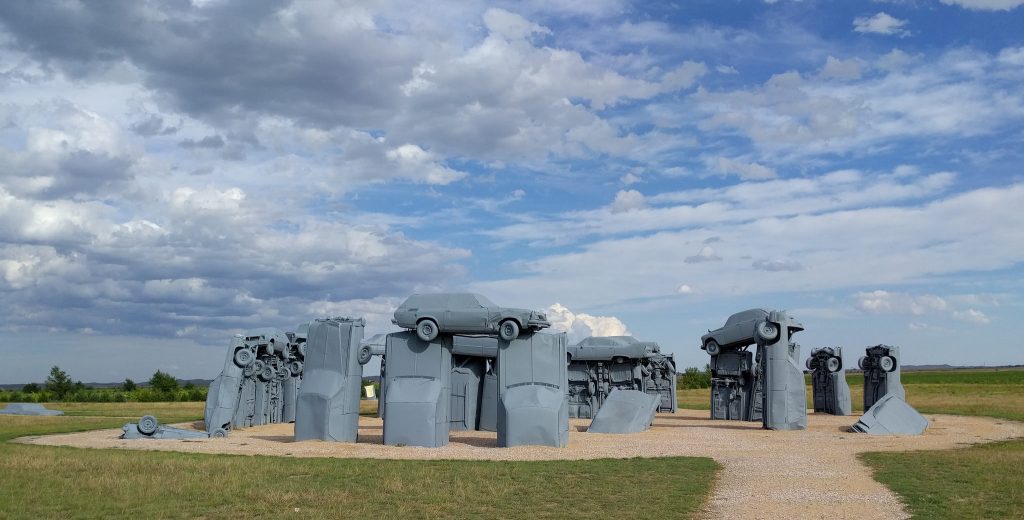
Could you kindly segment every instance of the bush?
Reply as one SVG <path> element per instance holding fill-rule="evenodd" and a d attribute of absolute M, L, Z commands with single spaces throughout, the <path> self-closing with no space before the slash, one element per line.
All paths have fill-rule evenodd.
<path fill-rule="evenodd" d="M 711 376 L 710 366 L 707 364 L 703 370 L 693 367 L 686 368 L 683 372 L 677 375 L 677 388 L 682 389 L 697 389 L 710 388 Z"/>

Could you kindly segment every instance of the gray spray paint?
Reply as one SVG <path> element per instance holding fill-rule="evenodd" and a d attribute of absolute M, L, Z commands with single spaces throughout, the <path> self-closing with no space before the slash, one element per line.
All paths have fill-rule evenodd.
<path fill-rule="evenodd" d="M 332 318 L 316 320 L 310 323 L 305 348 L 305 359 L 303 381 L 297 396 L 295 441 L 316 440 L 347 442 L 356 442 L 357 438 L 362 376 L 362 366 L 358 361 L 358 352 L 363 336 L 365 321 L 360 318 Z"/>
<path fill-rule="evenodd" d="M 450 403 L 449 409 L 450 413 L 451 430 L 455 431 L 472 430 L 477 430 L 483 377 L 487 367 L 487 359 L 479 357 L 452 355 L 452 361 Z"/>
<path fill-rule="evenodd" d="M 497 434 L 498 446 L 541 445 L 560 447 L 566 446 L 568 442 L 568 424 L 566 346 L 566 334 L 526 333 L 509 342 L 500 340 L 497 359 L 499 396 L 497 420 Z"/>
<path fill-rule="evenodd" d="M 171 427 L 160 424 L 154 415 L 143 415 L 138 422 L 125 424 L 122 428 L 122 439 L 174 439 L 183 440 L 228 437 L 228 430 L 224 428 L 215 428 L 209 432 Z"/>
<path fill-rule="evenodd" d="M 921 435 L 929 427 L 929 422 L 900 396 L 894 393 L 885 395 L 872 405 L 852 428 L 852 431 L 874 435 Z"/>
<path fill-rule="evenodd" d="M 771 311 L 765 321 L 758 324 L 755 334 L 759 350 L 764 353 L 762 359 L 765 383 L 763 427 L 767 429 L 778 430 L 806 430 L 806 390 L 803 373 L 798 364 L 800 353 L 800 346 L 791 340 L 791 333 L 802 330 L 801 326 L 784 311 Z"/>
<path fill-rule="evenodd" d="M 676 387 L 676 371 L 673 355 L 662 355 L 659 344 L 651 342 L 641 342 L 630 336 L 613 336 L 609 337 L 588 337 L 577 344 L 567 347 L 569 387 L 569 417 L 593 418 L 613 389 L 638 390 L 659 397 L 659 412 L 673 413 L 677 410 Z"/>
<path fill-rule="evenodd" d="M 717 420 L 762 421 L 763 381 L 760 377 L 761 373 L 752 353 L 745 347 L 720 349 L 719 353 L 711 355 L 709 364 L 711 371 L 711 386 L 710 419 Z"/>
<path fill-rule="evenodd" d="M 810 356 L 806 362 L 806 367 L 812 371 L 811 375 L 814 411 L 840 416 L 847 416 L 852 414 L 852 403 L 850 389 L 846 379 L 846 369 L 841 347 L 824 347 L 812 349 Z"/>
<path fill-rule="evenodd" d="M 270 328 L 261 328 L 234 335 L 230 343 L 221 373 L 214 379 L 209 388 L 204 415 L 204 420 L 208 429 L 222 428 L 235 429 L 264 424 L 294 421 L 296 389 L 300 384 L 303 364 L 303 344 L 297 340 L 297 335 Z"/>
<path fill-rule="evenodd" d="M 605 433 L 616 434 L 635 433 L 648 430 L 652 425 L 660 404 L 660 397 L 636 390 L 630 390 L 614 389 L 608 396 L 603 405 L 593 419 L 587 431 L 591 433 Z"/>
<path fill-rule="evenodd" d="M 415 332 L 405 331 L 387 335 L 385 357 L 387 361 L 387 390 L 385 396 L 383 444 L 431 447 L 447 446 L 450 426 L 449 407 L 451 399 L 450 390 L 450 379 L 452 370 L 451 349 L 451 336 L 441 335 L 429 342 L 421 340 Z"/>
<path fill-rule="evenodd" d="M 901 383 L 901 363 L 899 346 L 878 345 L 871 347 L 866 347 L 866 356 L 859 358 L 858 365 L 864 372 L 864 409 L 868 410 L 879 400 L 886 395 L 893 394 L 905 400 L 905 391 Z"/>

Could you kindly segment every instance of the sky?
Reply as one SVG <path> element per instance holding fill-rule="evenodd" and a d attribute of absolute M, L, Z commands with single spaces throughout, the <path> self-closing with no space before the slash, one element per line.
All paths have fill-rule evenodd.
<path fill-rule="evenodd" d="M 843 346 L 850 363 L 866 345 L 899 345 L 905 364 L 1024 364 L 1018 333 L 1024 287 L 1024 0 L 750 1 L 383 2 L 170 0 L 125 2 L 0 2 L 0 354 L 0 384 L 42 381 L 53 364 L 84 381 L 146 380 L 158 368 L 183 378 L 212 378 L 219 370 L 232 334 L 257 326 L 286 329 L 319 316 L 362 316 L 368 334 L 392 331 L 393 308 L 413 292 L 475 291 L 505 306 L 546 309 L 574 341 L 591 334 L 631 334 L 676 354 L 679 366 L 704 366 L 698 338 L 735 312 L 754 307 L 790 310 L 807 328 L 796 337 L 806 354 L 812 347 Z"/>

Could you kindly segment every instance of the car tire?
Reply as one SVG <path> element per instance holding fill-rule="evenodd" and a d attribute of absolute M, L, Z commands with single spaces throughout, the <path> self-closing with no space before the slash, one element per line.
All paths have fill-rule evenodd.
<path fill-rule="evenodd" d="M 260 380 L 267 382 L 273 379 L 275 375 L 275 369 L 270 365 L 265 365 L 259 375 Z"/>
<path fill-rule="evenodd" d="M 841 367 L 841 362 L 839 358 L 835 357 L 829 357 L 826 363 L 826 367 L 828 372 L 833 373 L 838 372 Z"/>
<path fill-rule="evenodd" d="M 362 345 L 359 349 L 357 357 L 357 361 L 360 365 L 364 365 L 368 363 L 372 358 L 372 348 L 368 345 Z"/>
<path fill-rule="evenodd" d="M 775 341 L 779 336 L 779 328 L 774 324 L 767 321 L 763 321 L 758 323 L 755 329 L 755 333 L 758 338 L 766 342 Z"/>
<path fill-rule="evenodd" d="M 428 342 L 433 341 L 438 335 L 439 331 L 436 322 L 430 319 L 424 319 L 417 323 L 416 332 L 418 337 L 422 340 Z"/>
<path fill-rule="evenodd" d="M 809 357 L 805 362 L 805 367 L 806 365 L 807 370 L 813 371 L 814 369 L 812 363 L 814 359 L 813 357 Z"/>
<path fill-rule="evenodd" d="M 707 341 L 705 345 L 705 349 L 709 355 L 713 356 L 717 355 L 721 352 L 721 348 L 717 341 L 712 339 Z"/>
<path fill-rule="evenodd" d="M 224 438 L 228 437 L 228 431 L 223 428 L 217 428 L 210 432 L 210 438 Z"/>
<path fill-rule="evenodd" d="M 520 329 L 518 324 L 513 320 L 505 320 L 499 324 L 499 330 L 498 330 L 500 338 L 505 341 L 511 341 L 515 339 L 519 336 Z"/>
<path fill-rule="evenodd" d="M 290 373 L 293 377 L 297 377 L 301 375 L 303 371 L 303 361 L 293 360 L 288 364 L 288 368 Z"/>
<path fill-rule="evenodd" d="M 866 370 L 866 366 L 867 358 L 866 356 L 863 356 L 858 359 L 857 366 L 862 370 Z"/>
<path fill-rule="evenodd" d="M 267 344 L 265 348 L 267 354 L 270 355 L 274 355 L 275 351 L 275 341 L 272 339 L 270 339 Z"/>
<path fill-rule="evenodd" d="M 141 434 L 149 436 L 155 433 L 159 424 L 154 415 L 144 415 L 138 420 L 137 429 Z"/>
<path fill-rule="evenodd" d="M 879 366 L 883 370 L 887 372 L 893 372 L 896 368 L 896 362 L 894 358 L 890 356 L 884 356 L 880 358 Z"/>
<path fill-rule="evenodd" d="M 252 351 L 247 348 L 241 348 L 235 352 L 234 357 L 234 361 L 237 366 L 244 368 L 252 364 L 255 360 L 255 356 Z"/>

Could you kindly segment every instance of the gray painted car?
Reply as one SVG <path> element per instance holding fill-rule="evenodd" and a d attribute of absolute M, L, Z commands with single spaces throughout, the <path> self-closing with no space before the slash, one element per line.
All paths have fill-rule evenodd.
<path fill-rule="evenodd" d="M 731 315 L 722 328 L 711 330 L 701 338 L 701 348 L 707 351 L 709 355 L 716 355 L 723 349 L 746 347 L 755 343 L 758 333 L 765 339 L 772 339 L 778 332 L 771 323 L 766 322 L 769 312 L 763 309 L 750 309 Z M 801 324 L 789 318 L 787 326 L 790 332 L 800 331 L 804 329 Z M 759 326 L 766 329 L 758 332 Z"/>
<path fill-rule="evenodd" d="M 415 330 L 422 341 L 432 341 L 441 332 L 452 334 L 491 334 L 496 333 L 505 341 L 515 340 L 523 330 L 538 331 L 551 325 L 544 313 L 524 309 L 500 307 L 482 295 L 473 293 L 437 293 L 433 294 L 413 294 L 396 309 L 392 322 L 401 327 Z"/>

